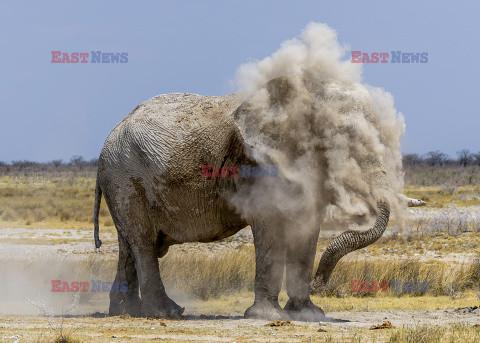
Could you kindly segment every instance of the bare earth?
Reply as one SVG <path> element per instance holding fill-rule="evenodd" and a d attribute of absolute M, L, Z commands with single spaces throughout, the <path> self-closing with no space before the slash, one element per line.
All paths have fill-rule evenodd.
<path fill-rule="evenodd" d="M 186 307 L 184 319 L 168 320 L 122 317 L 105 317 L 108 306 L 108 293 L 101 294 L 86 306 L 82 306 L 69 317 L 63 319 L 59 316 L 58 305 L 54 312 L 58 315 L 50 317 L 39 315 L 39 311 L 31 303 L 35 296 L 31 286 L 42 276 L 36 275 L 14 280 L 5 271 L 12 261 L 23 262 L 30 264 L 40 263 L 47 264 L 44 289 L 36 289 L 40 293 L 49 292 L 48 261 L 53 258 L 59 263 L 84 260 L 90 256 L 112 260 L 118 252 L 118 244 L 105 244 L 100 252 L 94 250 L 92 232 L 88 231 L 61 229 L 0 229 L 0 262 L 3 268 L 0 302 L 0 342 L 23 342 L 36 341 L 40 338 L 50 338 L 61 331 L 72 334 L 84 341 L 101 342 L 150 341 L 261 342 L 302 342 L 321 341 L 330 336 L 336 341 L 347 341 L 360 337 L 366 342 L 388 337 L 388 330 L 367 330 L 372 326 L 388 321 L 397 328 L 407 325 L 445 325 L 451 323 L 463 323 L 471 325 L 480 323 L 480 309 L 460 309 L 404 311 L 400 310 L 327 313 L 327 320 L 322 323 L 291 322 L 293 325 L 278 327 L 265 326 L 269 321 L 243 319 L 244 305 L 226 308 L 218 301 L 212 304 L 183 297 L 179 302 Z M 217 251 L 252 244 L 251 232 L 247 229 L 219 243 L 201 244 L 189 244 L 173 248 L 190 250 L 205 249 L 213 254 Z M 414 209 L 409 212 L 410 220 L 417 220 L 427 216 L 433 218 L 448 210 L 430 210 Z M 477 255 L 472 252 L 440 257 L 444 259 L 471 260 Z M 100 234 L 103 241 L 116 241 L 116 233 L 104 231 Z M 59 238 L 69 241 L 57 244 L 31 244 L 33 239 L 47 242 Z M 66 300 L 59 308 L 65 309 L 72 294 L 62 294 L 57 297 Z M 476 207 L 462 210 L 475 216 L 480 210 Z M 368 257 L 368 251 L 360 251 L 356 254 Z M 241 300 L 247 304 L 254 298 Z M 324 232 L 325 237 L 335 233 Z M 436 258 L 427 254 L 423 258 Z M 327 332 L 319 332 L 320 327 Z"/>
<path fill-rule="evenodd" d="M 419 325 L 423 324 L 442 325 L 461 322 L 472 325 L 480 322 L 480 317 L 478 311 L 463 313 L 453 310 L 419 311 L 401 311 L 391 310 L 378 312 L 339 312 L 329 313 L 327 322 L 317 323 L 292 322 L 293 326 L 275 327 L 266 326 L 267 321 L 259 320 L 247 320 L 239 316 L 225 316 L 189 315 L 181 320 L 154 320 L 148 319 L 115 317 L 97 318 L 93 315 L 82 317 L 65 318 L 63 325 L 63 332 L 72 333 L 84 341 L 103 342 L 150 341 L 193 341 L 216 342 L 306 342 L 315 341 L 330 336 L 338 340 L 346 339 L 361 335 L 367 342 L 370 335 L 375 333 L 377 338 L 387 334 L 386 330 L 380 333 L 368 330 L 372 324 L 380 324 L 388 320 L 396 327 L 401 327 L 405 325 Z M 61 329 L 52 329 L 47 318 L 36 316 L 5 315 L 0 317 L 0 341 L 5 342 L 15 342 L 34 341 L 42 335 L 46 337 Z M 61 319 L 57 317 L 51 320 L 54 328 L 60 326 Z M 320 327 L 327 332 L 319 332 Z"/>

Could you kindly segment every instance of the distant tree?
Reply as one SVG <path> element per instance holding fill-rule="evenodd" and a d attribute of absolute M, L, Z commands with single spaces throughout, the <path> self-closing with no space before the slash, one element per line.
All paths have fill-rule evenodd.
<path fill-rule="evenodd" d="M 56 168 L 57 168 L 63 165 L 63 160 L 61 159 L 57 159 L 59 160 L 54 160 L 49 163 L 54 166 Z"/>
<path fill-rule="evenodd" d="M 423 163 L 424 162 L 422 158 L 422 157 L 417 154 L 407 154 L 403 155 L 403 164 L 408 166 L 419 165 Z"/>
<path fill-rule="evenodd" d="M 473 161 L 473 156 L 468 149 L 464 149 L 462 150 L 457 152 L 458 160 L 457 160 L 459 164 L 463 165 L 464 168 L 470 163 Z"/>
<path fill-rule="evenodd" d="M 428 164 L 432 166 L 443 166 L 448 160 L 448 155 L 439 151 L 440 150 L 435 150 L 437 151 L 431 151 L 426 154 L 426 159 Z"/>
<path fill-rule="evenodd" d="M 98 160 L 99 162 L 98 158 L 94 158 L 92 159 L 87 162 L 86 161 L 86 165 L 91 166 L 98 166 Z"/>
<path fill-rule="evenodd" d="M 12 160 L 11 163 L 12 166 L 19 167 L 27 165 L 29 162 L 26 160 Z"/>
<path fill-rule="evenodd" d="M 451 166 L 457 165 L 458 163 L 458 161 L 456 159 L 452 158 L 451 159 L 448 155 L 444 162 L 444 165 Z"/>
<path fill-rule="evenodd" d="M 49 173 L 62 173 L 68 171 L 87 173 L 94 173 L 97 168 L 96 164 L 98 164 L 97 160 L 93 159 L 87 162 L 82 156 L 75 156 L 67 163 L 66 163 L 60 159 L 54 160 L 47 162 L 37 162 L 25 160 L 14 160 L 9 163 L 3 162 L 0 161 L 0 175 L 8 175 L 9 173 L 12 175 L 38 175 L 40 172 L 43 176 Z"/>
<path fill-rule="evenodd" d="M 480 152 L 476 152 L 478 153 L 472 154 L 473 161 L 476 165 L 480 166 Z"/>
<path fill-rule="evenodd" d="M 33 168 L 39 165 L 39 164 L 40 163 L 31 161 L 25 160 L 13 160 L 12 162 L 11 160 L 11 165 L 19 170 L 22 170 L 28 168 Z"/>
<path fill-rule="evenodd" d="M 85 165 L 86 163 L 84 157 L 78 155 L 74 155 L 70 160 L 70 164 L 75 166 L 79 166 L 81 167 Z"/>

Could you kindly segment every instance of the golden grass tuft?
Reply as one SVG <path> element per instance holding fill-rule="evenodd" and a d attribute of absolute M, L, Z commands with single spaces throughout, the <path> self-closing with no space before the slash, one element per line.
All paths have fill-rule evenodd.
<path fill-rule="evenodd" d="M 449 326 L 427 326 L 423 325 L 419 326 L 407 326 L 397 330 L 392 333 L 388 341 L 390 343 L 433 343 L 452 342 L 475 343 L 480 341 L 480 330 L 470 325 L 460 323 Z"/>
<path fill-rule="evenodd" d="M 78 227 L 91 229 L 93 224 L 93 213 L 95 182 L 94 178 L 79 177 L 66 179 L 56 178 L 50 178 L 42 179 L 30 177 L 18 178 L 3 176 L 0 185 L 0 227 L 20 227 L 26 225 L 37 227 L 39 223 L 47 223 L 52 222 L 61 223 L 63 227 L 67 224 L 76 223 Z M 107 226 L 113 226 L 106 204 L 103 199 L 99 221 Z"/>

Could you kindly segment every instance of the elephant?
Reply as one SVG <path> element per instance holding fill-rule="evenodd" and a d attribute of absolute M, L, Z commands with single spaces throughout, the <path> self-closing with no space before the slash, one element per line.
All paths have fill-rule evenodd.
<path fill-rule="evenodd" d="M 185 310 L 167 295 L 160 276 L 158 259 L 164 256 L 172 245 L 190 242 L 213 242 L 230 236 L 250 225 L 253 234 L 255 253 L 254 303 L 245 311 L 245 318 L 282 319 L 317 321 L 324 319 L 324 311 L 310 300 L 311 290 L 325 284 L 339 259 L 350 252 L 374 243 L 385 231 L 389 217 L 389 202 L 378 198 L 377 219 L 372 229 L 362 232 L 348 231 L 334 240 L 328 247 L 321 260 L 317 277 L 311 282 L 319 228 L 298 236 L 288 230 L 274 227 L 275 223 L 259 213 L 250 216 L 246 215 L 233 206 L 227 195 L 251 192 L 256 182 L 253 178 L 217 177 L 202 177 L 202 166 L 247 166 L 261 167 L 263 162 L 255 158 L 255 147 L 247 142 L 241 129 L 240 118 L 253 111 L 251 103 L 238 94 L 222 96 L 204 96 L 187 93 L 174 93 L 157 96 L 139 105 L 114 128 L 106 140 L 99 157 L 95 194 L 94 223 L 95 248 L 100 248 L 98 217 L 102 194 L 105 199 L 117 231 L 119 248 L 116 283 L 128 282 L 127 293 L 110 292 L 109 315 L 128 313 L 133 316 L 179 317 Z M 375 121 L 372 102 L 361 85 L 327 79 L 317 86 L 316 96 L 320 98 L 330 96 L 327 89 L 334 89 L 337 98 L 350 104 L 353 100 L 370 120 Z M 295 85 L 288 77 L 280 77 L 267 82 L 265 89 L 272 108 L 282 107 Z M 368 168 L 371 182 L 381 188 L 388 188 L 383 160 L 373 160 Z M 278 299 L 285 269 L 288 300 L 283 309 L 279 304 Z"/>

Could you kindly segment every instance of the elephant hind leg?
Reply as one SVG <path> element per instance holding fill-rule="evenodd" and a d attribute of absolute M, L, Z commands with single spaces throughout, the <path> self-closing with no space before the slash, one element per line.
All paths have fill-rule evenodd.
<path fill-rule="evenodd" d="M 149 317 L 174 318 L 178 317 L 184 312 L 184 308 L 179 306 L 171 299 L 167 295 L 159 273 L 158 253 L 157 248 L 155 243 L 148 245 L 146 241 L 136 244 L 132 247 L 140 287 L 142 303 L 142 315 Z"/>
<path fill-rule="evenodd" d="M 117 272 L 114 283 L 115 287 L 112 287 L 110 294 L 110 300 L 109 315 L 114 316 L 124 314 L 128 314 L 132 316 L 141 316 L 141 301 L 139 295 L 139 287 L 138 280 L 132 253 L 130 248 L 119 233 L 118 235 L 119 245 L 119 258 L 117 268 Z"/>

